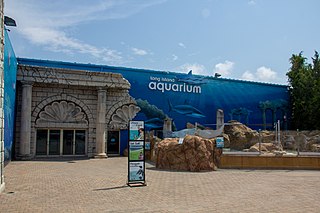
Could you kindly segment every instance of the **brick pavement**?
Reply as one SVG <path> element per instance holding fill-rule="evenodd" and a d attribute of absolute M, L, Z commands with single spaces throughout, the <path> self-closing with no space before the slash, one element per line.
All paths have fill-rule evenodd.
<path fill-rule="evenodd" d="M 131 188 L 126 186 L 127 172 L 127 158 L 121 157 L 99 159 L 43 161 L 18 161 L 12 162 L 5 168 L 6 186 L 5 192 L 0 195 L 0 212 L 88 212 L 320 212 L 320 171 L 312 171 L 298 170 L 294 171 L 284 170 L 220 170 L 213 172 L 202 172 L 198 173 L 188 172 L 162 171 L 155 169 L 153 165 L 147 164 L 146 174 L 147 186 Z"/>

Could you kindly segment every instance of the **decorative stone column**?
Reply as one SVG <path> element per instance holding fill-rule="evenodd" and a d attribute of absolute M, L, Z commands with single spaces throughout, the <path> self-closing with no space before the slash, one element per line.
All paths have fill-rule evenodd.
<path fill-rule="evenodd" d="M 29 159 L 30 157 L 30 150 L 31 130 L 31 117 L 32 89 L 32 83 L 30 82 L 22 82 L 22 93 L 21 114 L 21 120 L 20 141 L 19 158 L 24 159 Z"/>
<path fill-rule="evenodd" d="M 164 138 L 169 137 L 173 134 L 171 134 L 172 132 L 172 119 L 167 117 L 167 118 L 164 119 L 163 130 L 163 136 Z"/>
<path fill-rule="evenodd" d="M 216 128 L 217 130 L 224 126 L 224 111 L 221 109 L 217 109 L 216 114 Z"/>
<path fill-rule="evenodd" d="M 105 158 L 107 157 L 105 149 L 106 128 L 106 117 L 105 119 L 106 113 L 106 90 L 101 88 L 100 87 L 98 91 L 97 110 L 96 129 L 96 153 L 95 158 Z"/>

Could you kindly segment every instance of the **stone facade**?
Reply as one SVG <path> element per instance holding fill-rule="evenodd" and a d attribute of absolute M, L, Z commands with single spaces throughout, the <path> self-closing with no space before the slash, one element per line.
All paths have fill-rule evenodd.
<path fill-rule="evenodd" d="M 129 96 L 130 83 L 119 74 L 102 72 L 94 72 L 64 69 L 58 68 L 51 68 L 19 65 L 17 77 L 17 103 L 15 152 L 18 159 L 31 159 L 37 156 L 37 130 L 78 130 L 85 131 L 85 150 L 84 155 L 90 157 L 106 157 L 106 134 L 108 130 L 118 130 L 127 128 L 128 121 L 133 118 L 140 109 L 136 105 L 135 100 Z M 60 152 L 59 156 L 64 155 Z"/>

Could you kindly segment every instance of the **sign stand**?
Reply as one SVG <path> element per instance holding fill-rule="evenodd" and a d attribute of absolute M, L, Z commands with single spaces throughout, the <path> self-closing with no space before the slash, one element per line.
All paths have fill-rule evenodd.
<path fill-rule="evenodd" d="M 128 176 L 127 185 L 131 187 L 144 186 L 146 186 L 145 171 L 145 140 L 144 121 L 129 121 L 129 129 L 128 152 Z"/>

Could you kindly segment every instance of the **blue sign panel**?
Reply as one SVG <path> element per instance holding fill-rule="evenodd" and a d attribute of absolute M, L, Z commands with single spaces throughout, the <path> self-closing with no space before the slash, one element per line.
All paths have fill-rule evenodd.
<path fill-rule="evenodd" d="M 223 148 L 224 146 L 224 138 L 222 137 L 217 137 L 216 140 L 216 147 L 219 148 Z"/>
<path fill-rule="evenodd" d="M 128 152 L 128 180 L 127 184 L 129 185 L 132 183 L 139 182 L 145 185 L 145 148 L 144 144 L 145 140 L 144 135 L 144 121 L 129 121 L 129 131 Z"/>
<path fill-rule="evenodd" d="M 5 162 L 11 160 L 11 155 L 14 136 L 13 129 L 14 131 L 15 112 L 15 108 L 16 86 L 17 64 L 17 60 L 12 47 L 6 29 L 4 32 L 5 37 L 4 54 L 4 100 L 3 104 L 4 112 L 4 155 Z"/>
<path fill-rule="evenodd" d="M 191 71 L 185 74 L 181 73 L 116 67 L 98 65 L 69 63 L 65 62 L 46 61 L 30 59 L 19 59 L 19 63 L 26 65 L 32 65 L 103 72 L 108 72 L 119 73 L 130 82 L 131 86 L 129 93 L 136 101 L 141 110 L 134 119 L 144 121 L 146 131 L 151 130 L 162 130 L 164 118 L 171 118 L 173 121 L 173 131 L 178 130 L 185 129 L 188 123 L 198 123 L 207 128 L 216 129 L 216 110 L 221 108 L 224 112 L 224 121 L 236 120 L 248 126 L 253 129 L 272 129 L 273 124 L 276 120 L 280 120 L 283 126 L 282 129 L 286 129 L 288 119 L 288 100 L 289 96 L 287 86 L 238 80 L 219 78 L 212 76 L 206 76 L 194 75 Z M 138 134 L 138 130 L 131 134 Z"/>

